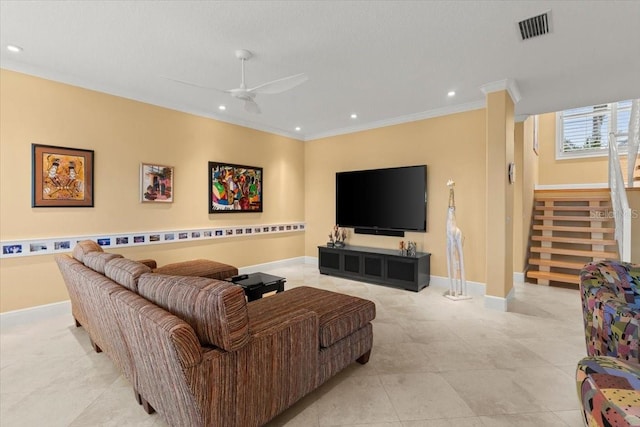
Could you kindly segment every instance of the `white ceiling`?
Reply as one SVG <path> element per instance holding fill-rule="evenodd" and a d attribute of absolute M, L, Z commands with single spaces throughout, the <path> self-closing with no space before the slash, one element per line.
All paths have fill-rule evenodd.
<path fill-rule="evenodd" d="M 640 1 L 214 1 L 0 1 L 0 67 L 162 106 L 306 140 L 484 106 L 483 85 L 512 78 L 522 97 L 516 105 L 516 115 L 523 116 L 610 101 L 640 97 Z M 240 64 L 233 52 L 241 47 L 256 54 L 245 66 L 248 86 L 303 72 L 308 74 L 309 81 L 285 93 L 256 97 L 263 114 L 245 113 L 241 102 L 223 93 L 186 86 L 161 77 L 166 76 L 226 90 L 240 86 Z M 516 22 L 551 9 L 552 33 L 521 42 Z M 6 51 L 6 44 L 15 44 L 25 49 L 19 55 Z M 449 90 L 456 90 L 456 97 L 446 97 Z M 218 110 L 219 103 L 227 106 L 225 113 Z M 349 117 L 352 112 L 359 114 L 355 121 Z"/>

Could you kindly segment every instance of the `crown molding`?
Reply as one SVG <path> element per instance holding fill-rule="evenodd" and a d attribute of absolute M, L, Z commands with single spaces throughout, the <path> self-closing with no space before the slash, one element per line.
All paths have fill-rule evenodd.
<path fill-rule="evenodd" d="M 454 105 L 413 114 L 371 122 L 361 125 L 348 127 L 334 130 L 307 135 L 305 141 L 315 140 L 335 136 L 375 129 L 405 123 L 443 116 L 463 112 L 485 108 L 486 102 L 484 101 L 477 101 L 464 104 Z"/>
<path fill-rule="evenodd" d="M 490 93 L 505 90 L 508 92 L 514 104 L 516 104 L 521 100 L 521 95 L 516 83 L 513 79 L 505 79 L 497 81 L 488 83 L 479 87 L 485 96 Z"/>

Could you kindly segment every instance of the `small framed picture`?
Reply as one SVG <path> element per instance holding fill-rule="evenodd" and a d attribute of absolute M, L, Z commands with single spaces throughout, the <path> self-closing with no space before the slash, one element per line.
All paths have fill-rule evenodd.
<path fill-rule="evenodd" d="M 170 166 L 142 163 L 140 167 L 140 186 L 141 202 L 166 203 L 173 203 L 173 190 L 174 168 Z"/>
<path fill-rule="evenodd" d="M 32 144 L 32 207 L 94 207 L 93 172 L 94 150 L 89 150 Z"/>

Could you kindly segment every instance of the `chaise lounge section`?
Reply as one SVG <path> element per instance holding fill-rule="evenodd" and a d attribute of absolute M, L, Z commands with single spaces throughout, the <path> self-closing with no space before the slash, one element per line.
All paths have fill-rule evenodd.
<path fill-rule="evenodd" d="M 136 396 L 148 412 L 155 410 L 172 426 L 230 426 L 247 427 L 263 425 L 354 361 L 367 363 L 372 347 L 372 321 L 375 316 L 375 306 L 371 301 L 311 287 L 299 287 L 253 302 L 247 302 L 242 288 L 229 282 L 194 276 L 180 276 L 154 273 L 148 265 L 97 250 L 74 257 L 58 255 L 58 262 L 74 304 L 73 316 L 85 327 L 97 349 L 102 349 L 132 384 Z"/>

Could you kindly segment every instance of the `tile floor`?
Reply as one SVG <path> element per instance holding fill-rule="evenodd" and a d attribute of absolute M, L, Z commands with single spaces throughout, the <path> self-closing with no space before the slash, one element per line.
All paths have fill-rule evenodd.
<path fill-rule="evenodd" d="M 377 316 L 374 322 L 374 345 L 368 365 L 353 364 L 268 424 L 272 427 L 357 426 L 380 427 L 583 426 L 573 378 L 576 362 L 586 354 L 578 291 L 526 284 L 516 284 L 512 311 L 505 313 L 485 309 L 482 295 L 463 301 L 450 301 L 442 296 L 444 289 L 432 286 L 416 293 L 320 275 L 315 266 L 300 265 L 269 270 L 288 279 L 286 289 L 304 284 L 363 297 L 376 302 Z M 70 313 L 17 326 L 3 326 L 0 337 L 0 425 L 4 427 L 33 426 L 167 426 L 158 414 L 147 415 L 135 401 L 130 384 L 116 370 L 106 355 L 94 353 L 83 329 L 74 327 Z"/>

